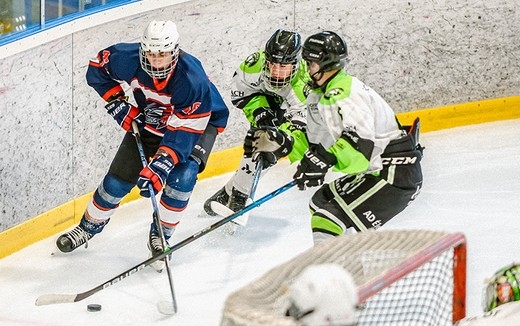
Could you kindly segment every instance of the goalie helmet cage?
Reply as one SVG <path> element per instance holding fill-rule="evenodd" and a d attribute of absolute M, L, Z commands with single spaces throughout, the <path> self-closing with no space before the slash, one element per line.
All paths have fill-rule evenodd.
<path fill-rule="evenodd" d="M 358 325 L 433 326 L 451 325 L 456 321 L 465 317 L 466 289 L 466 240 L 464 234 L 421 230 L 391 231 L 380 230 L 339 237 L 328 240 L 300 254 L 287 262 L 272 269 L 259 279 L 232 293 L 227 298 L 223 308 L 221 326 L 299 325 L 297 321 L 284 315 L 289 304 L 287 293 L 288 288 L 298 274 L 306 267 L 312 264 L 333 263 L 339 264 L 352 274 L 356 283 L 361 308 L 358 314 Z"/>

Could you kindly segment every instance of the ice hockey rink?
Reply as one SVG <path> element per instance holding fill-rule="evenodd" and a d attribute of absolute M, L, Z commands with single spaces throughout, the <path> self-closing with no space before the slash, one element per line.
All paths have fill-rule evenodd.
<path fill-rule="evenodd" d="M 80 248 L 69 254 L 56 253 L 54 244 L 56 237 L 46 239 L 0 260 L 0 325 L 159 325 L 210 326 L 219 325 L 223 304 L 228 294 L 257 278 L 276 265 L 284 262 L 312 246 L 307 203 L 315 188 L 303 192 L 292 188 L 251 211 L 248 225 L 240 229 L 232 236 L 225 232 L 225 226 L 207 234 L 173 253 L 172 266 L 178 309 L 177 315 L 167 316 L 158 312 L 157 302 L 171 299 L 167 276 L 146 268 L 79 302 L 35 307 L 36 297 L 49 293 L 81 293 L 99 285 L 146 259 L 148 255 L 146 244 L 152 209 L 150 199 L 142 199 L 120 206 L 103 233 L 90 240 L 88 249 Z M 414 203 L 381 229 L 423 229 L 462 232 L 466 235 L 468 247 L 467 316 L 480 313 L 483 280 L 504 265 L 520 259 L 520 222 L 520 120 L 507 120 L 421 134 L 421 143 L 425 148 L 423 162 L 424 188 Z M 181 241 L 219 219 L 202 216 L 202 203 L 229 179 L 230 173 L 198 182 L 184 218 L 171 240 L 172 244 Z M 289 182 L 296 168 L 283 160 L 261 179 L 257 192 L 258 198 Z M 89 303 L 102 304 L 102 311 L 89 313 L 86 308 Z"/>

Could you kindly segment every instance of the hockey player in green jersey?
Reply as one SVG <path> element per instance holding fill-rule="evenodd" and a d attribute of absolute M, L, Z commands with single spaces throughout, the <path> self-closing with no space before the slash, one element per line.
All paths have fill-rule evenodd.
<path fill-rule="evenodd" d="M 422 148 L 418 142 L 418 118 L 413 126 L 401 127 L 388 103 L 372 89 L 356 78 L 346 73 L 344 68 L 348 59 L 347 44 L 337 33 L 326 31 L 309 36 L 304 42 L 302 56 L 307 64 L 313 90 L 307 97 L 307 128 L 303 131 L 288 133 L 268 127 L 253 128 L 248 132 L 245 142 L 245 154 L 254 161 L 269 155 L 279 158 L 288 154 L 291 162 L 300 161 L 293 178 L 301 190 L 311 187 L 321 186 L 310 200 L 311 220 L 314 242 L 353 231 L 363 231 L 379 228 L 404 209 L 418 194 L 422 185 L 422 173 L 420 163 L 422 156 Z M 331 167 L 344 175 L 324 185 L 325 175 Z"/>
<path fill-rule="evenodd" d="M 231 101 L 237 108 L 241 109 L 252 127 L 272 127 L 290 132 L 296 130 L 304 130 L 306 125 L 305 101 L 306 93 L 311 90 L 307 83 L 310 79 L 307 74 L 305 61 L 301 60 L 301 38 L 298 33 L 282 29 L 278 29 L 266 42 L 265 49 L 249 55 L 240 65 L 234 74 L 231 92 Z M 249 158 L 243 158 L 233 177 L 217 192 L 205 202 L 204 207 L 206 213 L 212 216 L 217 215 L 228 215 L 244 208 L 249 197 L 256 167 L 256 163 Z M 248 219 L 245 214 L 232 222 L 244 225 Z"/>

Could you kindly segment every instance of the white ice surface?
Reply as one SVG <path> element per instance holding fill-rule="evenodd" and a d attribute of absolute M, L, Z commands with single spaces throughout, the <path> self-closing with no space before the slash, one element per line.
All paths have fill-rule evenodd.
<path fill-rule="evenodd" d="M 223 227 L 200 238 L 175 252 L 172 261 L 178 313 L 172 317 L 158 313 L 157 304 L 170 298 L 167 275 L 147 268 L 79 302 L 35 307 L 35 299 L 42 294 L 53 293 L 73 294 L 86 291 L 101 284 L 146 259 L 149 255 L 146 246 L 148 227 L 151 220 L 151 203 L 147 198 L 121 206 L 103 232 L 90 241 L 88 249 L 80 248 L 69 254 L 55 253 L 55 237 L 48 238 L 0 260 L 0 325 L 181 325 L 208 326 L 219 325 L 223 303 L 229 293 L 255 279 L 271 268 L 291 258 L 312 245 L 307 203 L 314 190 L 301 192 L 293 188 L 252 210 L 247 226 L 241 228 L 232 236 L 225 233 Z M 520 215 L 520 119 L 457 128 L 422 134 L 421 141 L 426 148 L 423 162 L 424 188 L 415 202 L 386 225 L 383 229 L 423 229 L 459 231 L 467 235 L 468 251 L 467 313 L 471 316 L 480 312 L 482 281 L 501 266 L 520 259 L 519 221 Z M 171 241 L 181 241 L 208 225 L 216 222 L 217 218 L 200 218 L 203 201 L 226 182 L 230 174 L 199 181 L 186 214 Z M 289 182 L 295 168 L 284 160 L 263 177 L 257 191 L 258 198 Z M 90 302 L 103 305 L 101 312 L 89 312 L 85 309 Z"/>

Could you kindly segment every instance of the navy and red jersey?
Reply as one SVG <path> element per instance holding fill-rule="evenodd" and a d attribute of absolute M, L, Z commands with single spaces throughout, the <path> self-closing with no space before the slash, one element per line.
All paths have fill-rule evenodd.
<path fill-rule="evenodd" d="M 87 82 L 103 99 L 107 101 L 116 94 L 123 92 L 123 83 L 128 84 L 139 109 L 146 117 L 146 130 L 163 138 L 159 148 L 170 154 L 175 163 L 186 161 L 196 143 L 208 124 L 214 125 L 220 134 L 226 127 L 229 115 L 229 111 L 217 88 L 208 78 L 199 60 L 188 53 L 180 50 L 178 61 L 174 71 L 164 80 L 153 79 L 141 68 L 139 56 L 140 43 L 119 43 L 100 51 L 95 59 L 90 60 L 86 75 Z"/>

